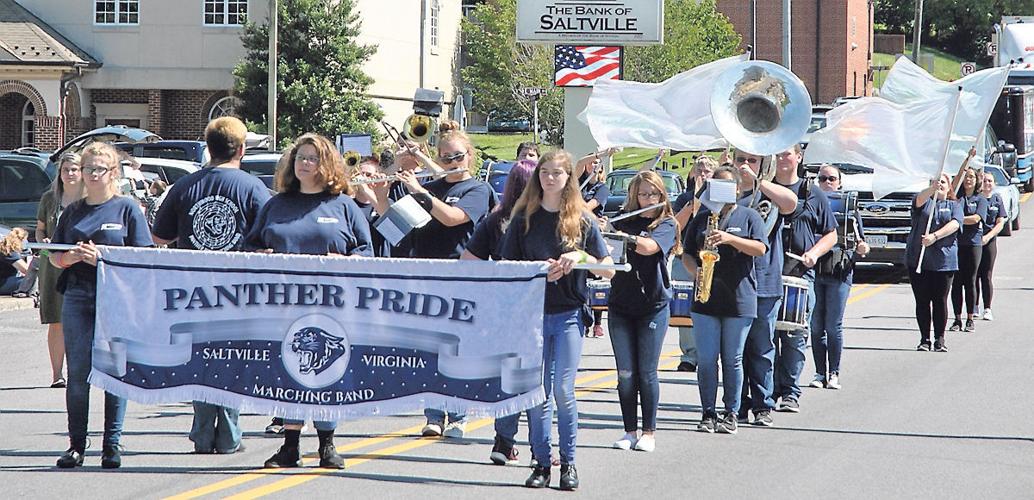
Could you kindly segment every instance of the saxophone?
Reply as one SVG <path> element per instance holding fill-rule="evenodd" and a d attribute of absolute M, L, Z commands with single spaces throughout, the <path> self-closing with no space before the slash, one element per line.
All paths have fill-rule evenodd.
<path fill-rule="evenodd" d="M 715 265 L 720 259 L 716 245 L 705 245 L 705 247 L 699 251 L 699 257 L 701 264 L 696 276 L 695 289 L 695 300 L 701 303 L 705 303 L 709 301 L 711 293 L 711 287 Z M 711 213 L 708 219 L 706 235 L 708 236 L 718 229 L 720 213 Z"/>

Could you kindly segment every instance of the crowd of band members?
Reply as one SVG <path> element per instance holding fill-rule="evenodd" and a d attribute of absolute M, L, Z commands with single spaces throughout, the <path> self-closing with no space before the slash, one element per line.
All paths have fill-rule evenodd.
<path fill-rule="evenodd" d="M 61 355 L 68 361 L 66 398 L 70 447 L 56 462 L 62 469 L 82 465 L 85 451 L 96 292 L 97 245 L 136 246 L 172 245 L 176 248 L 347 256 L 546 261 L 548 266 L 543 329 L 543 381 L 547 402 L 527 410 L 533 470 L 526 487 L 548 487 L 553 467 L 560 465 L 560 488 L 573 490 L 580 485 L 575 464 L 578 423 L 575 383 L 584 337 L 602 337 L 601 319 L 587 307 L 589 272 L 574 265 L 613 262 L 601 231 L 607 194 L 598 153 L 577 160 L 561 149 L 540 154 L 536 144 L 522 143 L 500 201 L 487 183 L 473 177 L 476 153 L 470 138 L 451 120 L 440 125 L 435 154 L 413 142 L 396 151 L 397 180 L 350 185 L 351 178 L 384 179 L 379 159 L 365 156 L 351 173 L 331 141 L 314 133 L 298 137 L 281 158 L 275 175 L 275 196 L 256 178 L 240 170 L 246 128 L 238 119 L 218 118 L 205 129 L 212 165 L 172 184 L 149 225 L 137 200 L 119 195 L 120 155 L 110 144 L 92 143 L 81 153 L 61 156 L 58 177 L 41 204 L 36 240 L 77 245 L 73 250 L 52 252 L 42 268 L 41 319 L 48 327 L 54 383 L 61 382 Z M 655 449 L 659 397 L 658 360 L 669 322 L 672 281 L 692 281 L 699 266 L 698 251 L 706 246 L 718 251 L 710 301 L 692 303 L 693 327 L 679 327 L 680 371 L 696 371 L 702 411 L 697 431 L 736 434 L 738 424 L 773 425 L 772 411 L 800 412 L 800 380 L 809 332 L 816 367 L 811 386 L 839 389 L 843 315 L 856 261 L 868 252 L 860 217 L 842 210 L 834 213 L 829 200 L 840 200 L 841 173 L 830 164 L 820 167 L 817 185 L 798 176 L 802 155 L 797 146 L 770 158 L 735 150 L 718 162 L 703 154 L 695 160 L 686 192 L 672 202 L 661 176 L 645 168 L 631 180 L 623 212 L 662 205 L 612 225 L 625 243 L 630 272 L 590 271 L 598 278 L 611 279 L 608 324 L 618 375 L 618 394 L 625 432 L 612 447 L 650 452 Z M 947 175 L 915 196 L 907 260 L 921 334 L 920 350 L 944 350 L 948 289 L 954 287 L 956 324 L 970 332 L 979 286 L 990 317 L 995 240 L 1007 215 L 989 174 L 980 179 L 965 163 L 953 188 Z M 190 435 L 196 453 L 233 453 L 242 451 L 238 409 L 196 401 Z M 395 246 L 389 245 L 370 225 L 394 202 L 410 194 L 433 219 Z M 795 332 L 775 329 L 786 275 L 807 281 L 811 317 Z M 121 465 L 120 439 L 126 401 L 106 392 L 101 466 L 114 469 Z M 215 241 L 194 233 L 194 207 L 215 198 L 236 207 L 233 227 Z M 268 430 L 284 433 L 284 444 L 265 463 L 265 467 L 299 467 L 302 421 L 275 419 Z M 721 208 L 716 229 L 707 229 L 711 212 L 697 197 L 708 178 L 733 180 L 739 201 Z M 519 414 L 497 419 L 491 459 L 496 464 L 515 464 Z M 424 436 L 463 437 L 467 417 L 428 408 Z M 316 422 L 321 467 L 344 468 L 333 442 L 337 422 Z M 446 170 L 462 167 L 464 171 L 422 183 L 414 174 L 434 164 Z M 558 416 L 559 458 L 552 454 L 553 411 Z M 716 408 L 719 366 L 722 371 L 723 409 Z M 967 324 L 961 325 L 962 297 L 966 297 Z M 921 247 L 926 247 L 921 273 L 916 271 Z M 933 219 L 929 234 L 923 235 L 931 211 Z M 757 210 L 767 203 L 766 218 Z"/>

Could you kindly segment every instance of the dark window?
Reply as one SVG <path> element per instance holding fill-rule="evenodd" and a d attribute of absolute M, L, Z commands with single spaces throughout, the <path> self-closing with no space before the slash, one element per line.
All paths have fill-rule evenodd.
<path fill-rule="evenodd" d="M 46 190 L 50 187 L 51 181 L 41 168 L 34 163 L 12 160 L 0 160 L 0 202 L 13 202 L 38 201 Z"/>

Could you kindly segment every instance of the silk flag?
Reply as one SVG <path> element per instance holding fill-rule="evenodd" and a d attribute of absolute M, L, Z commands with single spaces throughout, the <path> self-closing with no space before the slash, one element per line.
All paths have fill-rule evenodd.
<path fill-rule="evenodd" d="M 612 147 L 636 147 L 699 151 L 724 147 L 726 143 L 712 121 L 710 107 L 710 97 L 714 81 L 722 72 L 747 59 L 746 54 L 718 60 L 689 70 L 660 83 L 645 83 L 625 81 L 597 81 L 586 107 L 579 117 L 589 128 L 600 149 Z"/>
<path fill-rule="evenodd" d="M 103 247 L 98 270 L 97 315 L 91 384 L 134 401 L 149 404 L 194 400 L 291 418 L 325 420 L 407 412 L 430 407 L 474 415 L 499 416 L 513 414 L 545 401 L 542 384 L 542 328 L 545 273 L 542 263 L 351 258 Z"/>

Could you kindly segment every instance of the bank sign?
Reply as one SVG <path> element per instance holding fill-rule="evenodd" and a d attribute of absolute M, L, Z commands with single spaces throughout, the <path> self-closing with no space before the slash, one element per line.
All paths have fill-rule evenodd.
<path fill-rule="evenodd" d="M 663 0 L 517 0 L 517 38 L 518 42 L 537 43 L 608 45 L 663 44 Z"/>

